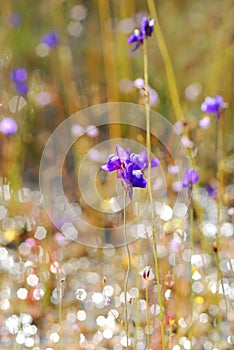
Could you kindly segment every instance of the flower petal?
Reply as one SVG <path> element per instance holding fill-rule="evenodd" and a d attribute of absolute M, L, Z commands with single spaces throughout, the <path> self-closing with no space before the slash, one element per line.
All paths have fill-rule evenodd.
<path fill-rule="evenodd" d="M 110 172 L 117 170 L 121 167 L 121 163 L 119 157 L 115 155 L 110 155 L 109 158 L 108 162 L 106 163 L 102 166 L 101 165 L 101 169 L 105 171 Z"/>
<path fill-rule="evenodd" d="M 132 172 L 131 183 L 133 187 L 145 188 L 147 184 L 147 180 L 144 178 L 141 170 L 133 170 Z"/>

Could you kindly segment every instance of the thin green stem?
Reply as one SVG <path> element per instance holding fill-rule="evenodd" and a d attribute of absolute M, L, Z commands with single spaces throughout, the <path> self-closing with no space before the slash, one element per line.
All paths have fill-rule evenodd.
<path fill-rule="evenodd" d="M 157 245 L 157 240 L 155 226 L 155 210 L 153 196 L 152 192 L 151 175 L 151 149 L 150 126 L 150 117 L 149 94 L 148 70 L 148 57 L 147 40 L 144 40 L 143 47 L 144 69 L 145 96 L 146 120 L 146 140 L 147 146 L 148 168 L 148 191 L 150 200 L 151 210 L 151 221 L 153 241 L 154 260 L 155 268 L 155 273 L 157 285 L 159 306 L 160 308 L 160 320 L 161 330 L 162 350 L 165 350 L 165 341 L 164 320 L 163 307 L 161 291 L 161 286 L 159 274 L 158 260 Z"/>
<path fill-rule="evenodd" d="M 149 283 L 147 279 L 146 284 L 146 310 L 147 326 L 147 350 L 150 350 L 150 323 L 149 306 L 149 300 L 148 285 Z"/>
<path fill-rule="evenodd" d="M 193 312 L 194 306 L 194 300 L 193 281 L 192 277 L 193 275 L 193 271 L 192 262 L 191 260 L 190 266 L 190 271 L 191 269 L 190 276 L 190 310 L 191 320 L 191 324 L 189 332 L 189 338 L 191 346 L 191 350 L 193 349 L 192 340 L 194 332 Z M 190 211 L 189 215 L 190 227 L 190 244 L 191 258 L 192 260 L 192 256 L 194 249 L 194 211 L 193 206 L 192 199 L 191 197 Z M 191 191 L 191 196 L 192 194 L 192 189 Z"/>
<path fill-rule="evenodd" d="M 171 101 L 175 114 L 177 120 L 185 120 L 184 116 L 179 99 L 178 91 L 177 90 L 176 81 L 170 56 L 165 42 L 163 37 L 162 30 L 161 30 L 158 18 L 155 4 L 153 0 L 148 0 L 148 4 L 150 15 L 156 20 L 156 24 L 155 33 L 157 37 L 158 46 L 164 62 L 167 78 L 169 92 Z"/>
<path fill-rule="evenodd" d="M 136 339 L 137 333 L 137 331 L 140 326 L 140 316 L 139 301 L 139 297 L 136 301 L 135 306 L 135 336 L 134 349 L 136 349 L 137 341 L 137 337 Z M 138 237 L 136 244 L 136 251 L 137 263 L 138 271 L 140 266 L 141 248 L 141 241 Z M 140 191 L 138 191 L 137 210 L 137 225 L 140 221 Z M 139 291 L 140 289 L 140 275 L 141 274 L 137 273 L 136 282 L 136 286 Z"/>
<path fill-rule="evenodd" d="M 128 315 L 128 308 L 127 293 L 128 283 L 130 271 L 131 262 L 130 257 L 130 252 L 127 239 L 126 226 L 126 191 L 124 191 L 124 209 L 123 213 L 124 229 L 124 242 L 126 246 L 128 263 L 127 265 L 127 269 L 124 284 L 124 292 L 125 312 L 125 321 L 126 339 L 127 343 L 126 346 L 128 350 L 129 346 L 129 334 Z"/>
<path fill-rule="evenodd" d="M 222 198 L 224 183 L 222 167 L 223 151 L 223 133 L 224 111 L 216 124 L 216 143 L 217 165 L 217 173 L 218 187 L 217 210 L 217 229 L 216 240 L 217 250 L 215 253 L 216 258 L 217 280 L 217 299 L 216 301 L 218 308 L 220 299 L 219 294 L 219 283 L 221 283 L 223 297 L 225 301 L 226 309 L 226 319 L 227 317 L 228 303 L 225 294 L 225 290 L 224 288 L 222 272 L 220 268 L 219 250 L 220 232 L 220 228 L 222 223 L 221 212 L 222 202 Z M 219 312 L 217 320 L 217 328 L 221 338 L 221 315 Z"/>
<path fill-rule="evenodd" d="M 60 350 L 63 350 L 63 342 L 62 325 L 62 286 L 63 280 L 59 278 L 59 321 L 60 333 L 59 331 L 60 337 Z"/>

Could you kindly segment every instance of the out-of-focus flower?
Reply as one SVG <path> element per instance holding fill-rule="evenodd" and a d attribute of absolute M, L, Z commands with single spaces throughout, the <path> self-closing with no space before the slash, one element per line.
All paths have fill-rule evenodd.
<path fill-rule="evenodd" d="M 168 172 L 171 174 L 177 174 L 179 170 L 178 166 L 176 165 L 168 165 Z"/>
<path fill-rule="evenodd" d="M 226 104 L 225 104 L 223 99 L 221 95 L 215 95 L 215 97 L 206 97 L 204 102 L 202 103 L 201 108 L 202 112 L 210 114 L 214 114 L 217 120 L 219 119 L 224 108 Z"/>
<path fill-rule="evenodd" d="M 18 94 L 19 93 L 21 95 L 26 95 L 28 91 L 28 88 L 26 80 L 27 80 L 27 71 L 23 68 L 15 68 L 11 73 L 11 78 L 14 83 L 15 88 Z"/>
<path fill-rule="evenodd" d="M 206 188 L 207 192 L 210 197 L 217 198 L 218 190 L 217 186 L 209 184 L 206 186 Z"/>
<path fill-rule="evenodd" d="M 51 104 L 52 100 L 51 94 L 47 91 L 42 91 L 38 93 L 35 98 L 36 100 L 36 102 L 39 106 L 44 107 Z"/>
<path fill-rule="evenodd" d="M 10 117 L 6 117 L 2 119 L 0 123 L 0 130 L 3 134 L 8 135 L 8 136 L 13 135 L 17 132 L 18 128 L 18 126 L 15 120 Z"/>
<path fill-rule="evenodd" d="M 18 83 L 17 81 L 15 84 L 15 88 L 18 94 L 21 95 L 26 95 L 28 92 L 28 87 L 26 82 Z"/>
<path fill-rule="evenodd" d="M 194 147 L 194 143 L 189 139 L 187 135 L 182 135 L 181 140 L 181 141 L 185 147 L 189 148 L 193 148 Z"/>
<path fill-rule="evenodd" d="M 91 137 L 93 137 L 93 138 L 98 136 L 99 135 L 99 131 L 97 127 L 96 129 L 96 127 L 92 125 L 88 125 L 86 129 L 86 134 Z"/>
<path fill-rule="evenodd" d="M 184 123 L 180 121 L 179 121 L 175 123 L 174 126 L 175 129 L 178 134 L 182 134 L 184 130 Z"/>
<path fill-rule="evenodd" d="M 117 176 L 123 180 L 127 186 L 130 198 L 132 197 L 132 188 L 135 187 L 141 188 L 145 188 L 147 184 L 147 180 L 143 176 L 143 170 L 148 168 L 148 160 L 146 151 L 144 150 L 138 154 L 132 153 L 131 154 L 129 149 L 124 150 L 117 144 L 116 149 L 117 155 L 113 154 L 109 156 L 108 162 L 101 166 L 101 169 L 107 172 L 117 171 Z M 160 163 L 158 159 L 155 158 L 151 160 L 151 166 L 154 167 L 158 166 Z"/>
<path fill-rule="evenodd" d="M 183 178 L 183 183 L 182 187 L 185 188 L 189 188 L 191 189 L 193 184 L 196 184 L 199 178 L 199 176 L 197 172 L 192 168 L 188 168 L 187 170 L 186 168 Z"/>
<path fill-rule="evenodd" d="M 23 68 L 18 68 L 14 69 L 11 73 L 11 79 L 15 82 L 21 83 L 22 82 L 26 81 L 27 77 L 27 71 Z"/>
<path fill-rule="evenodd" d="M 129 44 L 134 43 L 136 43 L 134 48 L 133 49 L 134 52 L 141 44 L 143 44 L 145 38 L 149 37 L 152 35 L 154 28 L 155 20 L 153 19 L 148 19 L 145 17 L 144 16 L 141 22 L 141 29 L 136 29 L 132 32 L 134 33 L 128 37 L 127 41 Z"/>
<path fill-rule="evenodd" d="M 201 85 L 199 83 L 195 82 L 189 85 L 185 88 L 185 93 L 184 91 L 186 99 L 192 101 L 196 99 L 200 95 L 201 91 Z"/>
<path fill-rule="evenodd" d="M 52 49 L 53 48 L 57 45 L 59 40 L 59 36 L 57 32 L 53 30 L 51 31 L 50 31 L 41 37 L 40 42 L 48 47 L 48 49 Z"/>
<path fill-rule="evenodd" d="M 150 107 L 154 107 L 158 105 L 159 103 L 159 97 L 157 91 L 153 89 L 153 88 L 149 86 L 148 88 L 149 98 L 149 103 Z M 134 86 L 141 90 L 143 96 L 144 95 L 145 97 L 145 86 L 144 79 L 140 78 L 137 78 L 133 83 Z"/>
<path fill-rule="evenodd" d="M 8 26 L 12 28 L 16 28 L 20 26 L 21 24 L 21 18 L 19 14 L 13 12 L 9 14 L 7 18 L 7 22 Z"/>
<path fill-rule="evenodd" d="M 234 216 L 234 207 L 230 207 L 227 212 L 229 214 L 227 215 Z"/>
<path fill-rule="evenodd" d="M 210 120 L 209 116 L 205 116 L 204 118 L 199 121 L 199 124 L 200 128 L 204 129 L 208 129 L 210 126 Z"/>

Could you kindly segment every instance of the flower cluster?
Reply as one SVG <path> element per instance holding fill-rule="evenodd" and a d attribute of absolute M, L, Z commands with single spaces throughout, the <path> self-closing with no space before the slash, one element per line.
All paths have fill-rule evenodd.
<path fill-rule="evenodd" d="M 197 172 L 192 168 L 187 168 L 184 173 L 183 180 L 183 188 L 187 188 L 192 189 L 192 185 L 197 183 L 199 176 Z"/>
<path fill-rule="evenodd" d="M 215 115 L 217 121 L 218 121 L 225 106 L 224 100 L 223 99 L 221 95 L 215 95 L 215 97 L 213 98 L 208 96 L 202 104 L 201 107 L 202 112 Z"/>
<path fill-rule="evenodd" d="M 128 149 L 125 150 L 118 145 L 117 144 L 116 149 L 117 155 L 113 154 L 109 156 L 108 162 L 101 166 L 101 169 L 107 172 L 117 171 L 117 176 L 124 181 L 127 185 L 128 191 L 131 199 L 132 193 L 132 188 L 135 187 L 141 188 L 145 188 L 147 184 L 147 180 L 143 177 L 143 171 L 148 168 L 148 160 L 146 151 L 144 150 L 138 154 L 132 153 L 130 155 L 130 150 Z M 154 167 L 158 166 L 161 162 L 156 158 L 151 159 L 151 166 Z"/>
<path fill-rule="evenodd" d="M 152 35 L 154 28 L 155 20 L 153 19 L 148 19 L 145 17 L 144 16 L 141 22 L 141 28 L 139 29 L 135 29 L 132 35 L 128 37 L 127 41 L 129 44 L 134 43 L 136 43 L 135 47 L 133 49 L 134 52 L 141 44 L 143 44 L 145 38 L 149 37 Z"/>
<path fill-rule="evenodd" d="M 27 71 L 23 68 L 15 68 L 11 73 L 11 78 L 14 83 L 16 91 L 21 95 L 26 95 L 28 91 L 28 88 L 26 80 L 27 80 Z"/>

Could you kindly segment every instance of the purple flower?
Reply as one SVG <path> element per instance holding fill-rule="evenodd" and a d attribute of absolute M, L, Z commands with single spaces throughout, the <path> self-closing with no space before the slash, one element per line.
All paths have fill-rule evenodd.
<path fill-rule="evenodd" d="M 224 106 L 224 101 L 222 97 L 223 96 L 217 95 L 216 94 L 214 98 L 210 97 L 206 97 L 205 101 L 202 103 L 201 108 L 202 112 L 207 113 L 213 113 L 215 116 L 217 121 L 219 119 L 223 110 Z"/>
<path fill-rule="evenodd" d="M 141 31 L 145 39 L 145 37 L 151 37 L 152 34 L 154 29 L 155 20 L 153 19 L 148 19 L 145 17 L 143 17 L 141 24 Z"/>
<path fill-rule="evenodd" d="M 18 128 L 18 126 L 14 119 L 13 119 L 10 117 L 6 117 L 2 119 L 0 123 L 0 130 L 3 134 L 8 135 L 8 136 L 13 135 L 17 132 Z"/>
<path fill-rule="evenodd" d="M 15 68 L 11 73 L 11 78 L 14 83 L 15 88 L 18 94 L 19 93 L 21 95 L 26 95 L 28 91 L 28 87 L 26 82 L 27 78 L 27 71 L 23 68 Z"/>
<path fill-rule="evenodd" d="M 58 44 L 59 38 L 58 34 L 57 32 L 52 30 L 53 31 L 49 31 L 48 33 L 41 37 L 40 41 L 43 45 L 44 44 L 50 49 L 54 47 Z"/>
<path fill-rule="evenodd" d="M 26 81 L 27 77 L 27 71 L 23 68 L 18 68 L 14 69 L 11 73 L 11 78 L 14 82 L 21 83 Z"/>
<path fill-rule="evenodd" d="M 209 196 L 215 198 L 217 198 L 218 190 L 217 186 L 209 184 L 206 186 L 207 191 L 208 195 Z"/>
<path fill-rule="evenodd" d="M 28 92 L 28 87 L 26 82 L 18 83 L 20 82 L 15 82 L 15 89 L 19 95 L 26 95 Z"/>
<path fill-rule="evenodd" d="M 133 49 L 134 52 L 141 44 L 143 44 L 144 39 L 151 36 L 153 32 L 154 28 L 155 20 L 153 19 L 148 19 L 145 17 L 144 16 L 141 22 L 141 29 L 136 29 L 134 30 L 132 35 L 128 37 L 127 41 L 129 44 L 134 43 L 136 43 L 135 47 Z"/>
<path fill-rule="evenodd" d="M 147 184 L 147 180 L 144 178 L 143 173 L 144 169 L 148 168 L 148 160 L 146 151 L 144 150 L 138 154 L 132 153 L 131 154 L 129 149 L 124 150 L 117 144 L 116 149 L 117 155 L 113 154 L 110 155 L 107 162 L 100 168 L 107 172 L 117 171 L 117 177 L 123 179 L 126 184 L 129 191 L 129 195 L 131 199 L 132 193 L 132 188 L 134 187 L 145 188 Z M 154 158 L 151 161 L 151 166 L 154 167 L 158 166 L 160 163 L 158 159 Z"/>
<path fill-rule="evenodd" d="M 183 182 L 182 187 L 185 188 L 189 188 L 191 189 L 193 184 L 197 183 L 199 177 L 197 172 L 192 168 L 188 168 L 187 170 L 186 168 L 183 178 Z"/>

